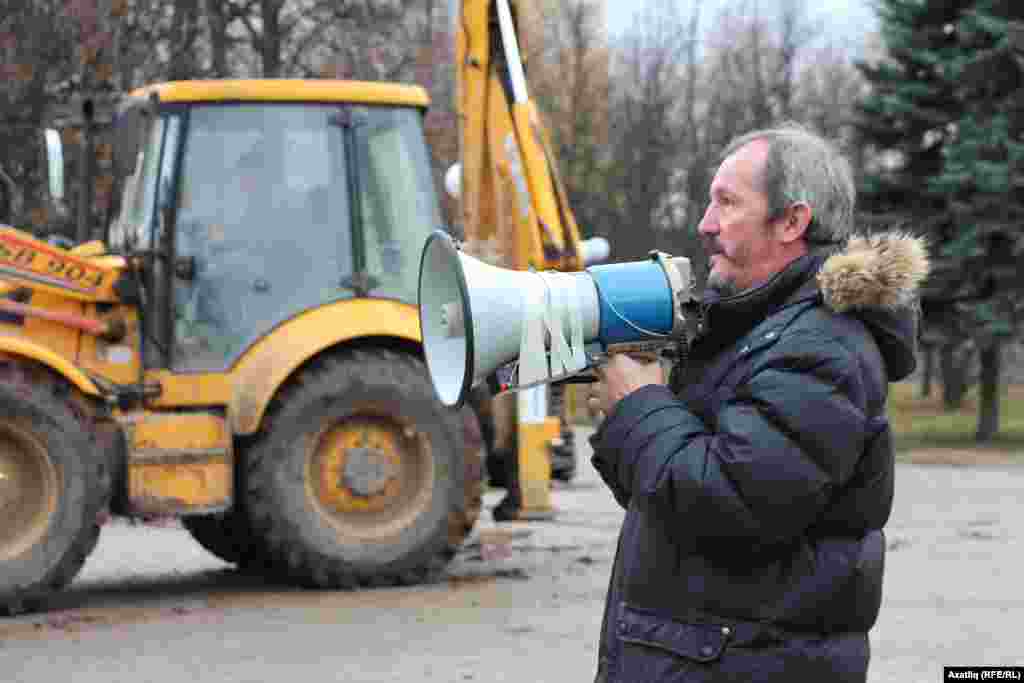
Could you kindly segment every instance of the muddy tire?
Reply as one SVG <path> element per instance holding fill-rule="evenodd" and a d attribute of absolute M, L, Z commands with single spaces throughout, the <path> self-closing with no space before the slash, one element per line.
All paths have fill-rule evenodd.
<path fill-rule="evenodd" d="M 182 524 L 190 534 L 203 548 L 223 561 L 237 565 L 240 569 L 252 571 L 262 571 L 266 560 L 265 552 L 251 528 L 246 517 L 236 509 L 233 508 L 225 512 L 216 514 L 188 516 L 182 518 Z"/>
<path fill-rule="evenodd" d="M 442 406 L 436 398 L 421 360 L 405 354 L 378 349 L 358 350 L 324 358 L 307 368 L 273 401 L 258 438 L 247 455 L 246 504 L 251 523 L 272 556 L 275 572 L 292 582 L 318 588 L 348 588 L 364 585 L 413 584 L 433 579 L 441 572 L 471 529 L 480 511 L 480 445 L 467 447 L 467 419 L 474 419 L 471 411 L 456 412 Z"/>
<path fill-rule="evenodd" d="M 574 479 L 577 471 L 577 462 L 575 450 L 575 437 L 571 429 L 563 429 L 561 436 L 561 442 L 551 449 L 551 479 L 568 483 Z"/>
<path fill-rule="evenodd" d="M 109 471 L 106 454 L 97 448 L 90 432 L 84 427 L 63 387 L 56 384 L 26 384 L 0 383 L 0 509 L 5 520 L 0 532 L 0 613 L 11 614 L 42 607 L 46 596 L 70 583 L 98 541 L 100 516 L 109 496 Z"/>

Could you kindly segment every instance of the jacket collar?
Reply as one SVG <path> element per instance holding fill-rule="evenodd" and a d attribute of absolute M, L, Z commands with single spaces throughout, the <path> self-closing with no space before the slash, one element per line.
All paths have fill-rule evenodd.
<path fill-rule="evenodd" d="M 890 382 L 902 379 L 914 370 L 918 317 L 919 290 L 930 269 L 926 243 L 920 238 L 896 230 L 852 238 L 844 244 L 818 247 L 793 262 L 763 285 L 731 297 L 720 297 L 709 291 L 703 299 L 704 331 L 701 341 L 709 350 L 729 345 L 777 310 L 800 303 L 818 299 L 833 312 L 857 317 L 867 326 L 878 344 L 886 365 Z"/>
<path fill-rule="evenodd" d="M 735 338 L 753 327 L 775 311 L 783 307 L 820 297 L 819 287 L 814 277 L 828 257 L 836 251 L 833 247 L 813 249 L 806 254 L 796 259 L 762 285 L 728 297 L 722 297 L 711 291 L 706 292 L 703 301 L 705 329 L 707 333 L 716 337 L 720 334 Z"/>

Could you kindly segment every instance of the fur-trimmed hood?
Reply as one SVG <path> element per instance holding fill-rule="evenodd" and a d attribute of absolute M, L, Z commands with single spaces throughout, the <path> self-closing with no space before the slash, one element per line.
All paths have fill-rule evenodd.
<path fill-rule="evenodd" d="M 920 287 L 930 271 L 927 247 L 923 239 L 899 232 L 889 232 L 870 236 L 852 238 L 843 248 L 826 259 L 816 277 L 823 301 L 834 311 L 855 316 L 863 321 L 873 333 L 886 364 L 890 381 L 897 381 L 909 375 L 916 366 L 916 350 Z"/>
<path fill-rule="evenodd" d="M 725 298 L 714 292 L 705 292 L 703 298 L 706 321 L 705 333 L 717 339 L 715 343 L 724 344 L 743 335 L 759 321 L 782 305 L 819 297 L 829 309 L 837 313 L 858 318 L 869 328 L 884 358 L 890 381 L 897 381 L 909 375 L 916 366 L 916 353 L 919 289 L 929 270 L 926 245 L 923 239 L 895 231 L 851 239 L 843 247 L 817 248 L 797 260 L 762 286 Z"/>
<path fill-rule="evenodd" d="M 926 246 L 923 239 L 897 232 L 891 232 L 872 236 L 852 238 L 844 248 L 827 259 L 816 277 L 825 303 L 835 311 L 840 313 L 858 309 L 881 309 L 892 310 L 916 306 L 920 285 L 928 275 L 929 264 Z"/>

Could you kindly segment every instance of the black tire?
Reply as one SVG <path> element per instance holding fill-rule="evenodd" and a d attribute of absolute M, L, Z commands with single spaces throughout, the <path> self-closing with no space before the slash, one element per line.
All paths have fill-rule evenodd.
<path fill-rule="evenodd" d="M 575 449 L 575 437 L 570 427 L 562 430 L 561 443 L 551 449 L 551 479 L 568 483 L 574 479 L 577 469 L 577 463 Z"/>
<path fill-rule="evenodd" d="M 263 556 L 246 517 L 233 508 L 222 513 L 206 515 L 193 515 L 182 518 L 182 525 L 203 548 L 220 559 L 244 569 L 257 568 Z"/>
<path fill-rule="evenodd" d="M 436 398 L 422 361 L 406 354 L 376 349 L 356 350 L 318 360 L 300 374 L 272 403 L 259 436 L 248 454 L 246 501 L 250 521 L 272 556 L 276 572 L 293 582 L 317 588 L 349 588 L 361 585 L 413 584 L 433 579 L 445 567 L 479 515 L 481 470 L 478 447 L 466 449 L 466 419 L 470 411 L 460 414 L 444 407 Z"/>
<path fill-rule="evenodd" d="M 45 596 L 71 583 L 98 540 L 100 515 L 108 500 L 110 475 L 106 460 L 108 455 L 97 448 L 91 432 L 84 427 L 63 386 L 49 383 L 30 384 L 0 383 L 0 472 L 3 491 L 0 495 L 5 521 L 0 533 L 0 611 L 11 614 L 42 607 Z"/>
<path fill-rule="evenodd" d="M 474 413 L 478 421 L 483 447 L 484 468 L 487 484 L 493 488 L 507 488 L 506 460 L 509 456 L 508 450 L 497 450 L 495 444 L 496 429 L 494 416 L 491 404 L 493 400 L 489 390 L 482 385 L 471 391 L 467 404 Z"/>

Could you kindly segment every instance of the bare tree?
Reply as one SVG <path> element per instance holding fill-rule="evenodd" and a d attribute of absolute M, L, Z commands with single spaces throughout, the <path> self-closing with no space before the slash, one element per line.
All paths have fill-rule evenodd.
<path fill-rule="evenodd" d="M 672 186 L 672 179 L 685 142 L 679 121 L 680 113 L 680 93 L 686 92 L 684 65 L 692 37 L 673 2 L 666 0 L 651 0 L 623 37 L 613 64 L 609 145 L 613 162 L 609 175 L 609 189 L 616 216 L 616 228 L 608 236 L 616 260 L 631 260 L 644 257 L 658 243 L 657 214 Z"/>
<path fill-rule="evenodd" d="M 434 36 L 437 9 L 435 0 L 312 0 L 303 7 L 300 21 L 294 24 L 293 40 L 285 62 L 290 73 L 298 75 L 318 75 L 324 73 L 339 77 L 366 80 L 412 81 L 426 36 Z"/>
<path fill-rule="evenodd" d="M 175 0 L 172 10 L 172 15 L 168 41 L 171 57 L 168 61 L 167 78 L 172 81 L 193 78 L 203 75 L 204 68 L 199 61 L 197 50 L 200 37 L 201 9 L 199 0 Z"/>
<path fill-rule="evenodd" d="M 90 18 L 88 3 L 67 3 L 49 0 L 27 3 L 22 0 L 0 0 L 0 172 L 4 212 L 0 219 L 27 229 L 44 230 L 52 221 L 46 186 L 46 171 L 40 130 L 55 96 L 53 84 L 72 80 L 76 55 L 72 48 L 83 33 L 71 11 L 80 10 L 86 19 Z"/>
<path fill-rule="evenodd" d="M 608 151 L 609 75 L 609 52 L 601 3 L 591 0 L 551 1 L 540 4 L 538 38 L 532 42 L 532 53 L 529 59 L 531 84 L 534 97 L 545 116 L 569 200 L 581 229 L 586 235 L 605 234 L 608 229 L 608 204 L 603 179 L 610 160 Z"/>
<path fill-rule="evenodd" d="M 844 51 L 830 44 L 819 48 L 813 48 L 805 59 L 799 74 L 795 101 L 796 111 L 795 117 L 831 139 L 836 140 L 853 164 L 858 175 L 864 164 L 864 151 L 857 142 L 852 116 L 855 109 L 855 104 L 866 92 L 867 84 Z"/>

